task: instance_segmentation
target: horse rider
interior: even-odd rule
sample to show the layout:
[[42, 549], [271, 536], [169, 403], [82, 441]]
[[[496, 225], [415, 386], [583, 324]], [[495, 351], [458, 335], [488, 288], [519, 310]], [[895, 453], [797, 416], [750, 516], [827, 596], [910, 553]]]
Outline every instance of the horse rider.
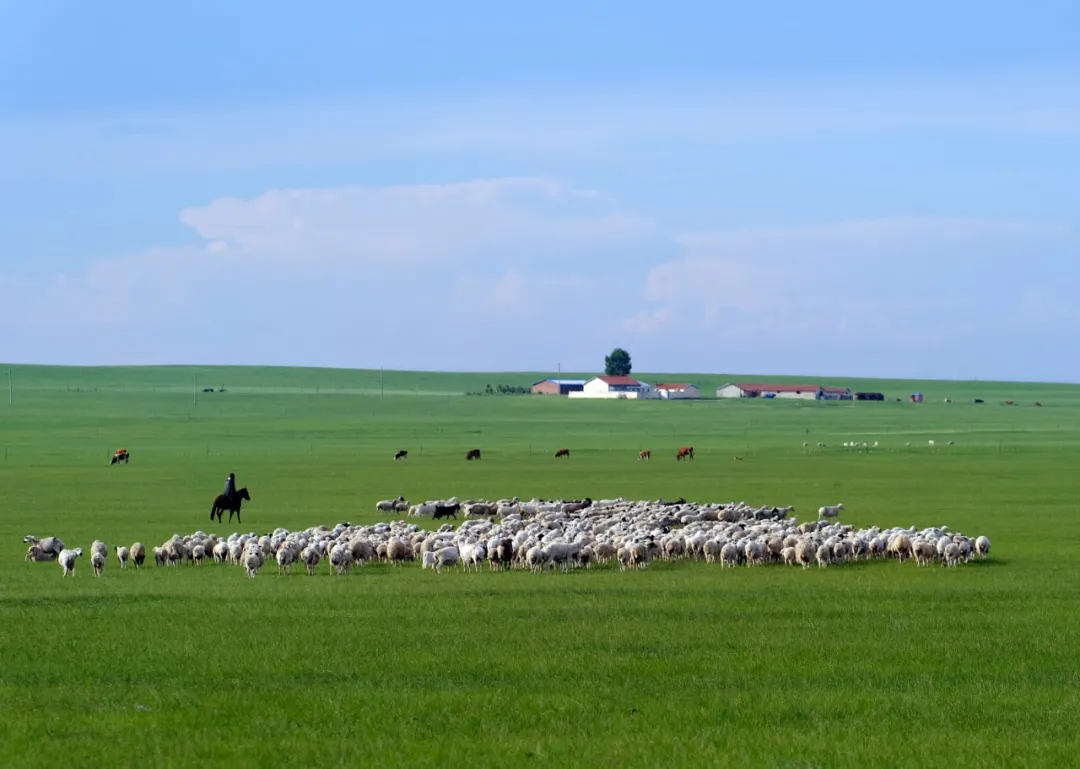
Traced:
[[228, 497], [230, 501], [235, 502], [236, 491], [235, 474], [230, 472], [225, 483], [224, 494]]

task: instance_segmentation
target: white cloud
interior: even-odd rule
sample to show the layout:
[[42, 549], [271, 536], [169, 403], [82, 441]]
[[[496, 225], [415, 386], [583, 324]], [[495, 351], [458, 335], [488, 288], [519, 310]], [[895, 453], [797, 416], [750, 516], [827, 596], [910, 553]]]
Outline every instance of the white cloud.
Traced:
[[343, 357], [354, 365], [396, 362], [415, 367], [419, 358], [443, 366], [471, 359], [475, 366], [501, 348], [508, 356], [530, 346], [558, 360], [560, 339], [589, 337], [574, 326], [597, 313], [611, 290], [596, 278], [604, 273], [604, 259], [654, 231], [648, 220], [623, 214], [604, 196], [541, 179], [494, 179], [439, 185], [271, 191], [249, 199], [222, 199], [184, 210], [180, 218], [203, 237], [202, 245], [161, 248], [95, 262], [82, 274], [56, 276], [48, 285], [36, 287], [35, 312], [20, 319], [25, 335], [49, 339], [53, 351], [78, 342], [80, 356], [135, 362], [173, 362], [174, 351], [217, 348], [219, 339], [235, 339], [235, 353], [250, 362], [305, 353], [339, 365]]
[[438, 264], [460, 266], [462, 259], [514, 259], [514, 248], [550, 248], [554, 254], [567, 249], [608, 247], [637, 240], [652, 228], [646, 220], [620, 213], [611, 202], [591, 191], [573, 189], [547, 179], [491, 179], [448, 184], [411, 185], [376, 188], [354, 187], [323, 189], [273, 190], [251, 199], [221, 198], [206, 206], [184, 209], [180, 220], [195, 229], [217, 251], [251, 256], [263, 262], [304, 263], [310, 267], [324, 263], [381, 270], [409, 270], [421, 265]]
[[987, 354], [983, 339], [991, 339], [1003, 350], [1018, 348], [1037, 325], [1050, 337], [1079, 319], [1065, 287], [1077, 279], [1077, 238], [1066, 228], [1052, 224], [974, 219], [904, 218], [848, 222], [818, 227], [753, 229], [681, 236], [684, 255], [653, 267], [641, 288], [641, 309], [624, 316], [623, 327], [634, 335], [630, 341], [655, 356], [680, 357], [717, 355], [724, 361], [709, 369], [775, 371], [781, 361], [787, 370], [817, 371], [860, 370], [874, 361], [879, 373], [903, 375], [900, 361], [911, 367], [924, 357], [946, 367], [966, 365], [978, 372], [975, 356]]
[[44, 286], [0, 276], [0, 294], [16, 317], [9, 355], [16, 359], [95, 363], [263, 363], [476, 369], [556, 367], [588, 369], [603, 351], [620, 344], [654, 369], [920, 376], [992, 376], [987, 360], [1002, 360], [995, 372], [1014, 378], [1034, 335], [1049, 347], [1067, 342], [1080, 319], [1069, 293], [1078, 280], [1077, 234], [1059, 226], [1020, 221], [956, 218], [899, 218], [844, 222], [814, 227], [770, 228], [671, 235], [645, 218], [626, 214], [602, 195], [541, 179], [494, 179], [439, 185], [271, 191], [248, 199], [221, 199], [182, 211], [182, 219], [202, 237], [201, 244], [157, 248], [95, 263], [83, 274], [58, 276]]

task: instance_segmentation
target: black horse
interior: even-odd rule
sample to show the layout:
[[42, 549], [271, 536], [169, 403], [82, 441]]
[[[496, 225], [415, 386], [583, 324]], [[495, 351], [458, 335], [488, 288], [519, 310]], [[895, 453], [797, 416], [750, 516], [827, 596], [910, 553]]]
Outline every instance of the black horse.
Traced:
[[213, 520], [216, 514], [219, 525], [222, 520], [222, 515], [225, 510], [228, 510], [230, 514], [230, 523], [235, 512], [239, 524], [241, 522], [240, 515], [242, 500], [252, 501], [246, 486], [236, 492], [235, 499], [230, 499], [227, 495], [223, 494], [218, 495], [215, 499], [210, 514], [210, 519]]

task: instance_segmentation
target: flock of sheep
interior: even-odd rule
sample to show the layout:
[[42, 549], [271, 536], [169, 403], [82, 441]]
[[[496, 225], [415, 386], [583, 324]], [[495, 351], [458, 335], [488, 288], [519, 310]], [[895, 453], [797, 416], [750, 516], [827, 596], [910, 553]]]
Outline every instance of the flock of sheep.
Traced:
[[[858, 528], [826, 519], [838, 517], [844, 505], [820, 507], [817, 520], [798, 523], [790, 508], [752, 507], [744, 503], [700, 504], [677, 501], [629, 501], [624, 499], [555, 501], [507, 499], [495, 501], [449, 499], [408, 506], [401, 498], [389, 501], [390, 512], [408, 510], [412, 516], [436, 515], [436, 510], [460, 510], [465, 517], [457, 527], [446, 522], [437, 530], [426, 530], [404, 519], [363, 526], [342, 523], [293, 531], [280, 528], [263, 535], [234, 533], [223, 539], [200, 531], [187, 536], [176, 535], [152, 550], [155, 563], [163, 567], [211, 562], [241, 566], [252, 579], [267, 562], [275, 562], [281, 575], [300, 563], [311, 576], [324, 559], [331, 574], [345, 575], [351, 568], [377, 562], [399, 565], [415, 561], [439, 574], [446, 565], [468, 570], [528, 569], [535, 573], [558, 568], [563, 571], [614, 561], [624, 570], [645, 568], [652, 560], [698, 560], [726, 567], [778, 564], [823, 568], [860, 560], [886, 558], [952, 567], [989, 554], [991, 541], [984, 536], [972, 538], [944, 527], [917, 528]], [[60, 539], [28, 537], [27, 561], [59, 561], [63, 576], [73, 575], [83, 548], [68, 549]], [[115, 547], [115, 557], [121, 568], [144, 565], [147, 548], [138, 541], [130, 547]], [[94, 573], [100, 577], [109, 556], [104, 542], [95, 539], [89, 552]]]

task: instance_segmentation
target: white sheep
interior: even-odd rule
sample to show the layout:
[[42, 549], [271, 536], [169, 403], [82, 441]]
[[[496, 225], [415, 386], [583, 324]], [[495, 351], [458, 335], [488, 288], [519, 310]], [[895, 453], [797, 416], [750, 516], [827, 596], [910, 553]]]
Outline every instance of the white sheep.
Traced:
[[975, 549], [977, 554], [984, 559], [989, 555], [991, 544], [989, 539], [985, 536], [980, 535], [975, 541]]
[[301, 552], [300, 557], [304, 564], [308, 574], [314, 577], [316, 568], [321, 559], [318, 549], [307, 545]]
[[451, 566], [459, 563], [460, 553], [457, 547], [449, 546], [439, 550], [436, 555], [436, 561], [434, 566], [436, 573], [441, 573], [441, 567], [449, 565]]
[[145, 545], [141, 542], [136, 542], [132, 544], [129, 553], [130, 557], [136, 568], [141, 568], [146, 559], [146, 550]]
[[276, 559], [279, 570], [279, 577], [283, 572], [290, 572], [295, 559], [295, 554], [291, 547], [284, 545], [276, 552]]
[[121, 546], [117, 546], [116, 551], [116, 557], [121, 569], [125, 568], [129, 559], [129, 548]]
[[106, 564], [107, 556], [100, 550], [92, 550], [90, 557], [95, 576], [100, 577]]
[[250, 578], [254, 579], [262, 566], [264, 561], [261, 552], [255, 549], [249, 549], [244, 553], [243, 560], [243, 564], [245, 568], [246, 575]]
[[844, 506], [841, 502], [836, 505], [830, 506], [827, 505], [820, 507], [818, 511], [819, 520], [825, 518], [833, 517], [834, 518], [839, 516], [840, 511], [844, 510]]
[[58, 556], [58, 560], [62, 568], [62, 577], [69, 575], [75, 577], [76, 559], [82, 556], [83, 552], [82, 548], [77, 548], [73, 549], [62, 549]]

